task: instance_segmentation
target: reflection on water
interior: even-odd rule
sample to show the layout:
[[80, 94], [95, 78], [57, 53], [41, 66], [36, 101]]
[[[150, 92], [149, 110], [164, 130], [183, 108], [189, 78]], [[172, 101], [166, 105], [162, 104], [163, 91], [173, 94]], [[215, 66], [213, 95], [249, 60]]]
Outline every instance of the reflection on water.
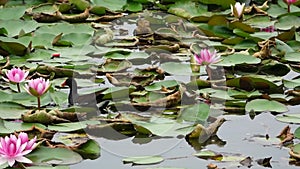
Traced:
[[[217, 137], [212, 138], [209, 143], [205, 143], [209, 145], [201, 145], [194, 143], [189, 143], [183, 138], [160, 138], [148, 140], [141, 138], [128, 137], [120, 140], [110, 140], [103, 138], [95, 138], [101, 146], [101, 157], [93, 161], [87, 160], [78, 164], [71, 166], [71, 169], [80, 169], [84, 167], [87, 167], [91, 169], [106, 168], [120, 169], [133, 168], [130, 164], [123, 164], [121, 160], [125, 157], [147, 155], [160, 155], [164, 157], [165, 161], [159, 164], [151, 166], [134, 166], [134, 168], [142, 168], [162, 166], [167, 167], [181, 167], [189, 169], [194, 169], [205, 168], [210, 163], [216, 164], [221, 168], [235, 168], [240, 164], [228, 163], [219, 163], [214, 161], [201, 159], [192, 155], [202, 149], [207, 149], [219, 152], [223, 152], [237, 154], [241, 154], [246, 157], [249, 156], [255, 160], [263, 158], [272, 157], [271, 162], [271, 166], [276, 169], [289, 168], [295, 168], [295, 165], [289, 165], [289, 159], [288, 148], [277, 145], [266, 145], [257, 142], [249, 141], [249, 139], [255, 135], [265, 135], [267, 134], [272, 138], [276, 137], [287, 124], [276, 121], [273, 115], [269, 113], [260, 113], [252, 121], [248, 114], [239, 116], [235, 115], [225, 115], [224, 117], [227, 121], [222, 125], [217, 134]], [[254, 160], [252, 168], [261, 168]], [[297, 110], [297, 107], [290, 107], [290, 114]], [[288, 124], [292, 127], [292, 133], [297, 127], [297, 125]]]

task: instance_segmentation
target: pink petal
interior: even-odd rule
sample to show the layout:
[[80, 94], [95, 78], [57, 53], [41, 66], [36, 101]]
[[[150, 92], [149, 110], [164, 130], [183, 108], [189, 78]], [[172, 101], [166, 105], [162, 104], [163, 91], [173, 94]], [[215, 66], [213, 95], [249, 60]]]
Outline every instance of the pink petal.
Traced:
[[41, 83], [39, 83], [36, 89], [36, 91], [40, 94], [38, 95], [42, 95], [44, 90], [45, 89], [43, 84]]
[[15, 161], [15, 159], [12, 159], [8, 158], [7, 161], [10, 167], [12, 167], [14, 165]]
[[21, 132], [21, 134], [20, 132], [18, 136], [21, 140], [22, 145], [23, 143], [28, 142], [28, 137], [27, 133]]

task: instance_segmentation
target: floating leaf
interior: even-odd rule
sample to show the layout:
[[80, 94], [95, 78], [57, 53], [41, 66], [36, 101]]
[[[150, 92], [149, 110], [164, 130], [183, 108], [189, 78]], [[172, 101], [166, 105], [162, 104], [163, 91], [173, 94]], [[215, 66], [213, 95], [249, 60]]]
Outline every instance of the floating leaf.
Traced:
[[156, 117], [154, 116], [148, 121], [142, 121], [135, 118], [129, 115], [124, 116], [134, 124], [140, 127], [139, 130], [141, 130], [145, 131], [145, 129], [155, 135], [160, 136], [170, 136], [172, 137], [180, 135], [185, 135], [191, 132], [194, 128], [193, 124], [188, 124], [180, 123], [174, 120], [160, 117]]
[[[17, 7], [1, 8], [0, 11], [0, 20], [16, 20], [22, 17], [24, 14], [26, 10], [26, 7], [24, 6], [15, 6]], [[3, 24], [2, 26], [4, 26]]]
[[195, 104], [195, 105], [188, 107], [183, 110], [178, 118], [186, 121], [195, 122], [205, 122], [208, 117], [210, 110], [209, 105], [205, 104]]
[[21, 31], [25, 32], [23, 34], [29, 33], [35, 30], [40, 26], [37, 22], [32, 20], [28, 21], [16, 20], [8, 20], [3, 23], [6, 23], [0, 26], [3, 26], [5, 28], [8, 33], [7, 34], [8, 37], [14, 37], [19, 35]]
[[66, 166], [58, 166], [54, 167], [50, 166], [32, 166], [30, 167], [25, 167], [28, 169], [70, 169], [70, 167]]
[[288, 54], [287, 52], [283, 58], [284, 60], [292, 62], [300, 62], [300, 54], [297, 52], [288, 52]]
[[165, 159], [160, 156], [138, 156], [136, 157], [128, 157], [123, 159], [122, 161], [125, 163], [132, 163], [136, 165], [147, 165], [161, 163]]
[[300, 18], [296, 16], [292, 15], [286, 15], [288, 16], [284, 16], [278, 19], [278, 21], [275, 25], [275, 26], [277, 29], [288, 30], [292, 28], [292, 27], [296, 27], [296, 28], [300, 27]]
[[281, 115], [277, 115], [276, 117], [276, 120], [287, 123], [295, 123], [299, 124], [298, 123], [300, 124], [300, 114], [285, 114]]
[[116, 11], [121, 11], [123, 8], [125, 4], [126, 6], [126, 1], [122, 0], [113, 0], [115, 1], [107, 0], [93, 0], [94, 5], [105, 7], [109, 9], [109, 10]]
[[168, 62], [161, 64], [161, 68], [165, 71], [171, 74], [178, 75], [188, 75], [197, 74], [192, 72], [190, 64], [186, 64], [174, 62]]
[[283, 83], [285, 87], [293, 89], [299, 86], [300, 86], [300, 78], [296, 78], [298, 79], [288, 80], [283, 79]]
[[48, 129], [51, 130], [63, 132], [68, 132], [75, 131], [86, 128], [88, 124], [89, 125], [94, 124], [98, 124], [101, 122], [93, 121], [81, 121], [79, 122], [75, 122], [61, 123], [53, 125], [48, 125]]
[[279, 113], [288, 111], [288, 108], [283, 104], [279, 102], [272, 100], [260, 99], [256, 99], [247, 103], [245, 108], [247, 112], [253, 111], [262, 112], [264, 111], [279, 112]]
[[80, 146], [76, 147], [77, 148], [73, 150], [78, 153], [85, 159], [89, 159], [93, 160], [99, 158], [100, 156], [100, 151], [101, 149], [99, 144], [95, 140], [91, 140], [92, 139], [88, 140], [88, 141], [84, 143], [79, 145]]
[[26, 156], [30, 159], [36, 164], [51, 164], [68, 165], [77, 163], [81, 161], [82, 161], [82, 157], [77, 153], [68, 149], [62, 148], [50, 148], [42, 146], [40, 146], [40, 147], [36, 149], [31, 153], [28, 155]]
[[238, 64], [258, 64], [262, 61], [258, 58], [254, 57], [250, 55], [236, 54], [232, 54], [234, 55], [225, 56], [227, 57], [222, 57], [222, 61], [221, 61], [215, 65], [224, 66], [234, 66]]
[[5, 119], [20, 119], [22, 114], [24, 114], [26, 111], [26, 109], [22, 106], [19, 104], [11, 102], [4, 102], [0, 103], [1, 110], [0, 111], [0, 118]]
[[174, 87], [179, 85], [179, 83], [177, 81], [173, 80], [166, 80], [162, 81], [156, 82], [152, 84], [145, 87], [145, 90], [150, 91], [161, 90], [163, 87], [168, 88]]

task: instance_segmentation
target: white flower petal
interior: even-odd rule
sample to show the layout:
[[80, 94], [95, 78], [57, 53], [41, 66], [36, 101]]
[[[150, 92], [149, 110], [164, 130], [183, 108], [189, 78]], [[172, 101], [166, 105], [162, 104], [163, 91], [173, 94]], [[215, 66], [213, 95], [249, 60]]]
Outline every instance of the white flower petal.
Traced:
[[7, 162], [7, 159], [1, 156], [0, 157], [0, 165], [1, 165]]
[[14, 165], [15, 161], [15, 159], [7, 159], [7, 161], [10, 167], [12, 167]]
[[33, 162], [29, 159], [23, 156], [18, 156], [20, 157], [16, 157], [16, 161], [24, 163], [31, 163]]

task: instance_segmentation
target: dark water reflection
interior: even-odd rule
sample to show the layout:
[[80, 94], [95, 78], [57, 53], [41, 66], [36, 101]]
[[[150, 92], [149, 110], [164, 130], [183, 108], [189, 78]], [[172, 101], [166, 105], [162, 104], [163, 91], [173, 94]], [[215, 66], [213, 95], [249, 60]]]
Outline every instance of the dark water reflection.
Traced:
[[[133, 168], [148, 168], [161, 166], [162, 167], [180, 167], [190, 169], [206, 168], [209, 163], [215, 163], [221, 168], [236, 168], [239, 164], [231, 162], [219, 163], [214, 161], [201, 159], [192, 155], [198, 151], [198, 150], [204, 148], [218, 152], [223, 152], [235, 154], [241, 154], [246, 157], [249, 156], [255, 160], [263, 158], [272, 157], [271, 164], [272, 168], [280, 169], [285, 168], [296, 168], [296, 166], [289, 164], [289, 159], [288, 148], [275, 145], [266, 145], [248, 140], [255, 135], [265, 135], [267, 134], [272, 138], [276, 137], [285, 126], [290, 125], [293, 132], [298, 126], [296, 125], [283, 123], [276, 121], [275, 116], [270, 113], [261, 113], [252, 120], [248, 114], [244, 115], [224, 115], [225, 119], [227, 120], [220, 128], [217, 134], [220, 140], [222, 140], [225, 145], [215, 144], [211, 142], [207, 145], [202, 147], [198, 145], [194, 147], [188, 144], [184, 138], [168, 138], [152, 139], [149, 143], [143, 144], [136, 143], [144, 140], [135, 140], [131, 137], [115, 141], [102, 138], [97, 138], [97, 140], [101, 146], [101, 157], [93, 161], [87, 160], [78, 164], [71, 166], [71, 169], [80, 169], [86, 167], [91, 169], [106, 168], [120, 169]], [[126, 157], [135, 156], [141, 156], [144, 155], [160, 155], [164, 157], [165, 161], [157, 165], [143, 166], [131, 166], [131, 164], [123, 164], [122, 159]], [[299, 106], [294, 107], [289, 107], [290, 111], [289, 113], [297, 113]], [[257, 165], [254, 160], [252, 168], [264, 168], [261, 166]]]

